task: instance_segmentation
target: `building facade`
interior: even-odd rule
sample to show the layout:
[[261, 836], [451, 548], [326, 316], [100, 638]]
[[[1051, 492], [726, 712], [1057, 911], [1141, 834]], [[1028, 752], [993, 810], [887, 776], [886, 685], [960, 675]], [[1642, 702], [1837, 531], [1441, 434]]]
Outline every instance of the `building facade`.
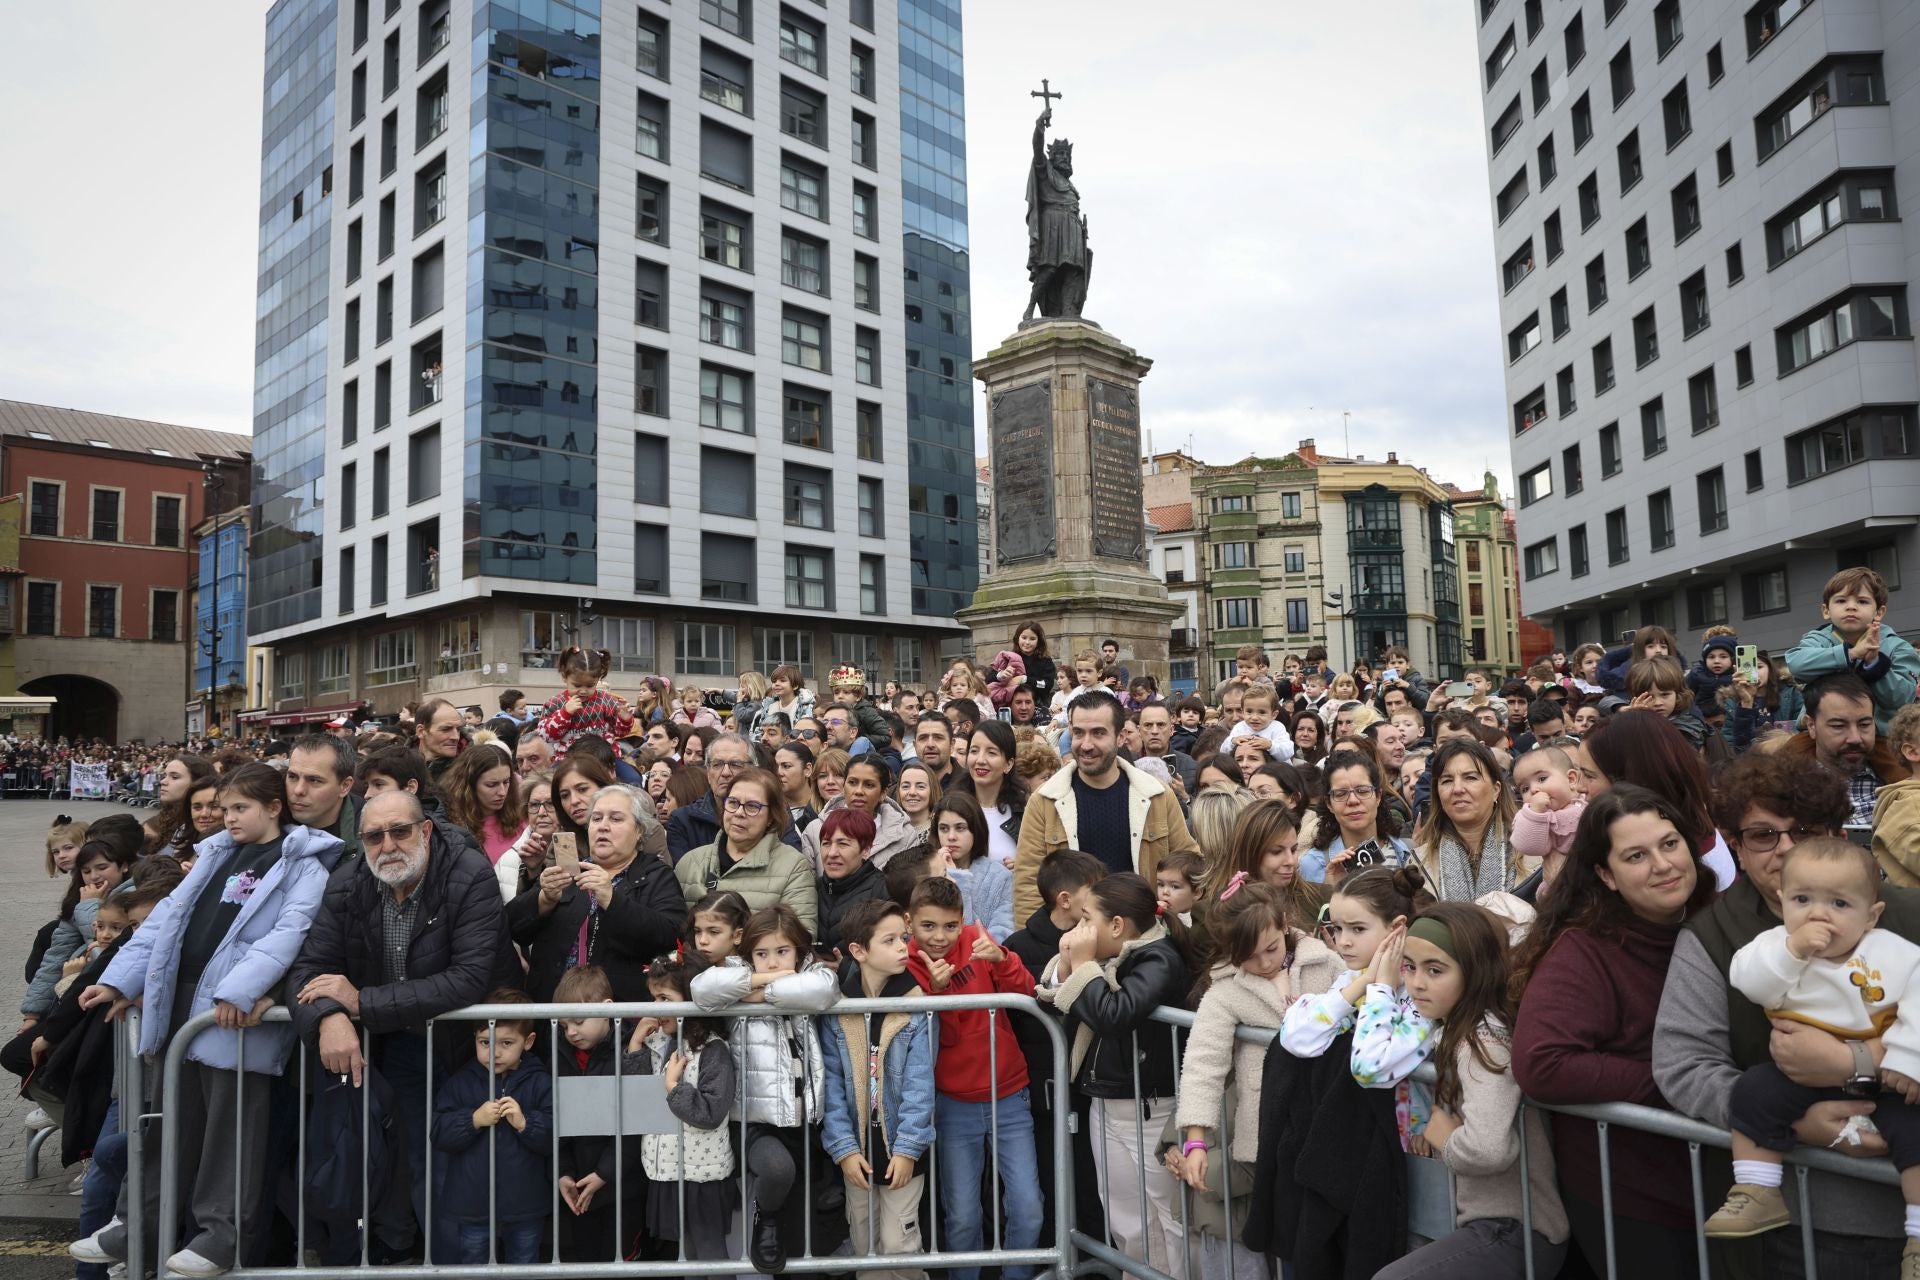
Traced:
[[191, 530], [207, 517], [206, 475], [209, 465], [225, 470], [237, 495], [249, 444], [243, 436], [0, 400], [0, 492], [23, 495], [24, 515], [16, 573], [5, 580], [7, 629], [0, 646], [10, 651], [15, 685], [0, 692], [55, 697], [45, 730], [51, 735], [109, 740], [180, 741], [186, 726], [181, 703], [191, 672], [189, 595], [195, 583]]
[[[1920, 26], [1901, 0], [1781, 0], [1738, 6], [1593, 0], [1545, 7], [1525, 0], [1478, 0], [1480, 76], [1484, 100], [1522, 566], [1526, 606], [1569, 647], [1654, 622], [1686, 632], [1728, 622], [1748, 641], [1779, 649], [1817, 620], [1821, 584], [1840, 566], [1871, 563], [1895, 586], [1918, 547], [1920, 391], [1908, 302], [1920, 225], [1898, 218], [1902, 198], [1920, 198]], [[1904, 630], [1920, 624], [1920, 605], [1896, 593], [1887, 621]]]
[[559, 687], [550, 659], [574, 642], [611, 650], [614, 689], [629, 692], [648, 673], [730, 689], [739, 670], [793, 662], [813, 677], [850, 660], [883, 677], [924, 680], [977, 580], [963, 112], [958, 5], [943, 0], [800, 7], [745, 0], [603, 6], [596, 0], [505, 0], [485, 6], [282, 0], [268, 16], [254, 554], [248, 636], [275, 651], [264, 718], [362, 705], [384, 713], [428, 695], [487, 705], [507, 686], [541, 697]]
[[1235, 654], [1242, 645], [1259, 644], [1275, 660], [1327, 642], [1326, 573], [1321, 550], [1323, 522], [1316, 469], [1296, 453], [1277, 459], [1254, 458], [1229, 466], [1208, 469], [1191, 480], [1197, 533], [1196, 570], [1202, 576], [1205, 634], [1199, 684], [1208, 691], [1235, 673]]
[[1522, 657], [1514, 516], [1500, 495], [1495, 477], [1490, 472], [1477, 492], [1446, 487], [1453, 506], [1455, 544], [1459, 569], [1464, 662], [1484, 666], [1498, 673], [1521, 673], [1525, 664]]
[[246, 695], [248, 527], [248, 507], [244, 503], [212, 515], [195, 528], [196, 573], [191, 614], [194, 620], [192, 673], [187, 691], [186, 720], [188, 736], [200, 736], [216, 729], [223, 735], [236, 731], [239, 713], [250, 705]]
[[1454, 678], [1462, 668], [1459, 575], [1452, 506], [1448, 493], [1422, 469], [1402, 463], [1390, 452], [1385, 462], [1320, 458], [1316, 467], [1324, 572], [1329, 587], [1340, 592], [1341, 605], [1328, 629], [1329, 666], [1342, 671], [1363, 660], [1378, 666], [1388, 647], [1405, 644], [1416, 668], [1431, 680]]

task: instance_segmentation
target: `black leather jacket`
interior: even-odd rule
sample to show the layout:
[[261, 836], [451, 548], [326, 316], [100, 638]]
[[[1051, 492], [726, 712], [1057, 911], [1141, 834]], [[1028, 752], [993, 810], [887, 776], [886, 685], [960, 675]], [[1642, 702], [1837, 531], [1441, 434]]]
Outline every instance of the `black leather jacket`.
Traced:
[[[1175, 1093], [1176, 1027], [1149, 1020], [1149, 1012], [1160, 1005], [1183, 1009], [1190, 981], [1186, 964], [1176, 944], [1165, 937], [1130, 950], [1121, 960], [1116, 971], [1119, 987], [1116, 991], [1102, 978], [1090, 983], [1077, 997], [1065, 1016], [1070, 1044], [1081, 1024], [1093, 1032], [1094, 1040], [1076, 1075], [1075, 1085], [1088, 1096], [1104, 1098], [1173, 1097]], [[1138, 1092], [1134, 1080], [1138, 1063]]]

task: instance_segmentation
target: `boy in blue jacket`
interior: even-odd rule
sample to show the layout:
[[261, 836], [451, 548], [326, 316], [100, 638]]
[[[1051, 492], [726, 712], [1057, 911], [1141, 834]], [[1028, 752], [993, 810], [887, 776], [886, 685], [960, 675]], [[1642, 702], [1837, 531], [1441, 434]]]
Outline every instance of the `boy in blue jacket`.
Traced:
[[[854, 1255], [904, 1255], [923, 1249], [918, 1221], [924, 1178], [916, 1169], [934, 1140], [936, 1026], [929, 1013], [850, 1013], [820, 1018], [826, 1097], [822, 1120], [823, 1146], [847, 1177], [846, 1212]], [[924, 995], [907, 970], [910, 931], [906, 911], [888, 899], [856, 903], [840, 923], [841, 945], [850, 953], [841, 970], [842, 993], [851, 999]], [[862, 1280], [925, 1280], [921, 1270], [861, 1271]]]
[[1809, 631], [1785, 657], [1791, 673], [1803, 686], [1829, 674], [1850, 671], [1862, 678], [1870, 689], [1879, 733], [1886, 734], [1891, 717], [1902, 707], [1913, 701], [1920, 676], [1920, 653], [1882, 622], [1890, 594], [1880, 574], [1867, 567], [1852, 567], [1837, 572], [1824, 588], [1822, 613], [1828, 624]]
[[[458, 1233], [458, 1263], [489, 1262], [490, 1211], [502, 1246], [498, 1262], [530, 1264], [538, 1262], [550, 1194], [549, 1158], [552, 1144], [552, 1082], [544, 1060], [532, 1050], [538, 1034], [533, 1019], [476, 1024], [475, 1058], [450, 1076], [438, 1091], [432, 1134], [434, 1146], [446, 1156], [443, 1204], [452, 1206], [451, 1216]], [[487, 1004], [530, 1003], [526, 993], [502, 988], [486, 996]], [[493, 1203], [488, 1202], [488, 1160], [493, 1164]]]

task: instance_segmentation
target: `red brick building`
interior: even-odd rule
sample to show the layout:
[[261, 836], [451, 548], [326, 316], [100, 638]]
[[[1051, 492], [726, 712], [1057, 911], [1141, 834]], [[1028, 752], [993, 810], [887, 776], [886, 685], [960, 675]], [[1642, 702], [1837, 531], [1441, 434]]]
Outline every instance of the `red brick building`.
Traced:
[[245, 503], [250, 439], [246, 436], [0, 400], [0, 494], [19, 494], [22, 504], [19, 562], [1, 583], [11, 621], [11, 633], [0, 637], [0, 675], [10, 666], [13, 686], [0, 693], [50, 694], [58, 699], [48, 725], [49, 736], [98, 736], [112, 741], [180, 739], [195, 636], [190, 602], [197, 562], [191, 531], [207, 516], [206, 479], [210, 465], [225, 472], [224, 504]]

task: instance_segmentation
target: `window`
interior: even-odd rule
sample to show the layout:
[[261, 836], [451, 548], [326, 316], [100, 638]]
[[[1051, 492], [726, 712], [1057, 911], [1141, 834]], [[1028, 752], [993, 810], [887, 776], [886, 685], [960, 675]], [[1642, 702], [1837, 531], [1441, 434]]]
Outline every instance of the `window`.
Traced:
[[95, 638], [114, 638], [118, 636], [119, 587], [90, 585], [88, 589], [88, 636]]
[[1628, 529], [1626, 513], [1624, 508], [1616, 508], [1605, 516], [1609, 564], [1616, 565], [1626, 562], [1629, 558]]
[[755, 602], [755, 543], [753, 538], [707, 532], [701, 536], [701, 597], [706, 600], [747, 604]]
[[1583, 231], [1591, 227], [1600, 217], [1600, 207], [1597, 174], [1590, 174], [1578, 187], [1578, 199]]
[[1717, 42], [1708, 49], [1706, 62], [1709, 88], [1724, 77], [1724, 61], [1721, 44]]
[[823, 197], [825, 171], [818, 166], [797, 157], [783, 153], [781, 173], [781, 206], [805, 216], [825, 220]]
[[1517, 54], [1518, 43], [1515, 30], [1511, 25], [1504, 34], [1486, 61], [1486, 83], [1489, 89], [1512, 62]]
[[344, 530], [352, 528], [357, 521], [357, 463], [347, 463], [341, 469], [339, 486], [340, 504], [340, 528]]
[[853, 228], [856, 235], [877, 240], [879, 235], [877, 193], [875, 187], [856, 181], [853, 185]]
[[52, 636], [57, 633], [58, 601], [58, 584], [51, 582], [28, 582], [26, 592], [25, 634]]
[[1252, 598], [1226, 598], [1213, 601], [1214, 623], [1216, 629], [1246, 629], [1258, 626], [1259, 600]]
[[1589, 313], [1597, 309], [1607, 301], [1608, 294], [1604, 264], [1604, 254], [1595, 257], [1587, 265], [1585, 271]]
[[815, 74], [821, 73], [821, 57], [822, 29], [818, 24], [795, 13], [791, 9], [782, 9], [779, 27], [779, 49], [781, 58]]
[[1584, 59], [1586, 49], [1582, 17], [1577, 11], [1564, 30], [1564, 39], [1566, 66], [1569, 72]]
[[1674, 188], [1670, 197], [1674, 226], [1675, 244], [1680, 243], [1700, 228], [1701, 219], [1697, 191], [1697, 179], [1690, 175]]
[[743, 271], [751, 271], [751, 215], [703, 199], [700, 248], [702, 258], [715, 264]]
[[1912, 456], [1915, 433], [1915, 410], [1912, 406], [1898, 407], [1870, 407], [1787, 437], [1786, 452], [1789, 485], [1797, 484], [1869, 459], [1902, 458]]
[[823, 549], [788, 546], [785, 556], [786, 588], [785, 593], [786, 608], [823, 609], [833, 608], [832, 583], [833, 552]]
[[1757, 159], [1763, 162], [1835, 106], [1877, 105], [1886, 101], [1878, 56], [1849, 55], [1829, 59], [1756, 118]]
[[1282, 520], [1300, 520], [1302, 516], [1302, 501], [1300, 492], [1283, 492], [1281, 496]]
[[1302, 598], [1290, 598], [1285, 601], [1287, 631], [1292, 634], [1304, 634], [1310, 630], [1310, 617], [1309, 600]]
[[151, 595], [150, 618], [150, 639], [163, 642], [177, 642], [179, 638], [179, 592], [172, 590], [154, 590]]
[[1682, 39], [1683, 30], [1678, 0], [1660, 0], [1654, 11], [1656, 43], [1658, 56], [1662, 58]]
[[1625, 245], [1629, 280], [1635, 279], [1652, 265], [1648, 221], [1643, 217], [1631, 225], [1625, 233]]
[[882, 481], [871, 477], [860, 477], [857, 483], [858, 530], [861, 536], [880, 537], [884, 535], [884, 516], [882, 496]]
[[727, 126], [715, 120], [702, 118], [699, 125], [700, 175], [741, 191], [751, 192], [754, 184], [753, 142], [750, 134]]
[[1496, 155], [1520, 129], [1525, 121], [1520, 97], [1516, 95], [1507, 108], [1495, 122], [1491, 129], [1492, 149]]
[[1723, 467], [1715, 467], [1697, 476], [1696, 484], [1700, 523], [1700, 532], [1704, 535], [1727, 529], [1728, 513]]
[[1610, 62], [1609, 70], [1613, 109], [1617, 110], [1634, 93], [1634, 80], [1631, 59], [1631, 47], [1624, 45], [1620, 51]]
[[359, 357], [359, 351], [362, 303], [360, 299], [354, 298], [347, 302], [344, 314], [343, 363], [351, 363]]
[[637, 19], [636, 54], [636, 66], [639, 71], [663, 80], [668, 78], [669, 60], [669, 23], [641, 10]]
[[1680, 301], [1683, 325], [1683, 339], [1690, 338], [1710, 325], [1710, 311], [1705, 270], [1701, 270], [1688, 277], [1680, 286]]
[[1701, 629], [1710, 626], [1725, 624], [1728, 620], [1726, 597], [1726, 589], [1723, 582], [1689, 587], [1687, 591], [1688, 624], [1690, 628]]
[[1621, 193], [1625, 194], [1641, 181], [1644, 175], [1637, 129], [1629, 132], [1616, 149]]
[[879, 334], [876, 329], [856, 325], [854, 341], [855, 369], [855, 380], [865, 385], [880, 386], [879, 363]]
[[384, 430], [392, 424], [392, 361], [385, 361], [376, 366], [374, 384], [374, 401], [373, 412], [375, 433]]
[[1583, 466], [1580, 446], [1576, 444], [1567, 447], [1562, 453], [1562, 481], [1565, 492], [1569, 495], [1577, 494], [1583, 490]]
[[1836, 569], [1863, 567], [1872, 569], [1880, 575], [1890, 590], [1899, 591], [1900, 581], [1897, 547], [1894, 543], [1883, 543], [1875, 545], [1845, 548], [1838, 553]]
[[1615, 383], [1615, 367], [1610, 337], [1595, 345], [1592, 350], [1594, 386], [1597, 395], [1611, 389]]
[[877, 127], [873, 116], [855, 110], [852, 114], [851, 138], [854, 163], [871, 169], [877, 168]]
[[346, 547], [339, 551], [337, 577], [337, 612], [344, 614], [350, 613], [354, 610], [356, 565], [356, 550], [352, 547]]
[[1568, 531], [1569, 573], [1571, 577], [1583, 577], [1590, 571], [1589, 548], [1586, 526], [1580, 523]]
[[1544, 190], [1557, 176], [1557, 166], [1553, 139], [1550, 135], [1537, 148], [1538, 179], [1540, 188]]
[[702, 426], [746, 434], [752, 434], [752, 379], [750, 374], [710, 364], [703, 364], [700, 373], [700, 421]]
[[438, 496], [441, 489], [440, 428], [434, 425], [411, 436], [408, 443], [409, 461], [408, 500], [410, 504]]
[[782, 359], [784, 363], [807, 369], [824, 372], [828, 368], [825, 350], [826, 317], [788, 307], [782, 317]]
[[1748, 492], [1758, 491], [1764, 487], [1764, 471], [1761, 450], [1752, 450], [1745, 454], [1745, 472]]
[[703, 446], [700, 452], [700, 509], [703, 513], [750, 518], [756, 514], [755, 487], [756, 466], [753, 455]]
[[1557, 416], [1565, 417], [1572, 413], [1576, 406], [1574, 368], [1570, 365], [1560, 369], [1556, 375], [1556, 394]]
[[382, 448], [374, 452], [372, 475], [372, 515], [376, 518], [387, 515], [389, 508], [390, 466], [390, 449]]
[[361, 278], [363, 263], [363, 219], [355, 219], [348, 225], [346, 245], [346, 281], [350, 284]]
[[1574, 103], [1571, 109], [1571, 120], [1574, 149], [1577, 154], [1592, 137], [1594, 130], [1589, 94], [1583, 93]]
[[1232, 494], [1215, 497], [1212, 501], [1212, 510], [1216, 513], [1245, 513], [1252, 510], [1251, 495]]
[[1716, 149], [1716, 170], [1719, 183], [1723, 185], [1735, 176], [1735, 167], [1731, 142], [1726, 142]]
[[1524, 9], [1527, 31], [1527, 38], [1530, 43], [1537, 38], [1544, 24], [1542, 0], [1525, 0]]
[[874, 54], [872, 50], [856, 41], [851, 43], [850, 68], [850, 83], [855, 94], [872, 100], [876, 97], [876, 80]]
[[1657, 326], [1654, 308], [1649, 307], [1635, 317], [1633, 323], [1633, 336], [1636, 367], [1643, 368], [1659, 358]]
[[280, 701], [304, 697], [306, 687], [305, 670], [305, 655], [300, 653], [287, 653], [283, 651], [277, 654], [275, 659], [276, 695]]
[[[737, 670], [734, 655], [735, 630], [731, 625], [683, 622], [679, 626], [678, 644], [679, 670], [695, 675], [731, 675]], [[703, 0], [703, 6], [711, 0]]]
[[1736, 242], [1725, 251], [1727, 281], [1729, 288], [1744, 278], [1744, 267], [1742, 244]]
[[636, 237], [663, 246], [668, 245], [668, 188], [666, 183], [647, 177], [642, 177], [636, 180]]
[[1498, 221], [1504, 223], [1527, 198], [1528, 192], [1526, 173], [1523, 166], [1499, 193], [1496, 203]]
[[1527, 578], [1531, 580], [1559, 571], [1557, 538], [1549, 538], [1530, 545], [1524, 551], [1524, 560]]
[[702, 20], [744, 40], [751, 40], [749, 15], [750, 7], [742, 0], [700, 0], [700, 16]]
[[667, 353], [663, 350], [635, 345], [635, 412], [658, 416], [667, 416]]
[[1528, 506], [1537, 501], [1551, 495], [1553, 491], [1553, 479], [1551, 466], [1545, 462], [1519, 477], [1519, 499], [1522, 507]]
[[1567, 290], [1563, 288], [1554, 293], [1549, 301], [1554, 340], [1565, 336], [1570, 329], [1570, 318], [1568, 304]]
[[785, 467], [784, 485], [785, 523], [792, 526], [823, 530], [832, 529], [832, 483], [829, 473], [817, 468], [788, 463]]
[[1562, 253], [1564, 248], [1560, 216], [1557, 210], [1543, 221], [1543, 240], [1548, 263], [1554, 262]]
[[868, 255], [855, 253], [854, 258], [854, 304], [856, 308], [876, 312], [880, 311], [879, 292], [879, 264], [877, 259]]
[[1535, 389], [1514, 406], [1514, 421], [1516, 434], [1521, 434], [1546, 420], [1547, 408], [1544, 387]]
[[1516, 361], [1536, 348], [1541, 343], [1541, 332], [1538, 312], [1536, 311], [1525, 318], [1509, 335], [1509, 362]]
[[749, 116], [752, 110], [751, 92], [752, 64], [748, 59], [715, 42], [701, 41], [701, 74], [699, 92], [701, 98], [724, 109]]
[[1546, 108], [1551, 100], [1551, 83], [1547, 61], [1543, 58], [1533, 71], [1530, 78], [1533, 110], [1536, 116]]
[[1750, 346], [1743, 345], [1735, 351], [1736, 387], [1745, 387], [1754, 381], [1753, 365]]
[[[414, 234], [418, 237], [444, 221], [449, 211], [448, 184], [445, 155], [441, 155], [419, 171], [414, 180], [415, 223]], [[391, 250], [383, 233], [382, 257]], [[387, 212], [383, 203], [381, 215], [384, 220]]]
[[783, 438], [790, 443], [812, 448], [831, 449], [831, 427], [830, 398], [827, 392], [788, 383], [783, 390]]
[[1651, 458], [1665, 451], [1667, 446], [1667, 438], [1662, 397], [1657, 396], [1640, 407], [1644, 457]]
[[750, 350], [749, 334], [751, 330], [750, 295], [719, 285], [703, 281], [699, 300], [701, 341], [741, 351]]
[[1509, 292], [1522, 281], [1532, 274], [1534, 267], [1533, 242], [1529, 239], [1523, 243], [1513, 256], [1508, 259], [1503, 267], [1503, 279], [1505, 292]]
[[1910, 336], [1904, 288], [1879, 289], [1855, 292], [1823, 304], [1818, 310], [1776, 331], [1778, 368], [1783, 377], [1857, 340], [1905, 338]]
[[1245, 541], [1218, 543], [1213, 546], [1214, 568], [1219, 569], [1242, 569], [1253, 567], [1255, 563], [1254, 543]]
[[780, 95], [780, 126], [782, 132], [799, 140], [826, 149], [825, 99], [821, 94], [787, 77], [782, 77]]
[[1772, 40], [1784, 26], [1810, 7], [1812, 0], [1770, 0], [1749, 10], [1746, 16], [1749, 56], [1751, 57]]
[[659, 329], [667, 329], [667, 269], [664, 265], [643, 259], [636, 259], [636, 323], [641, 326]]
[[1671, 632], [1676, 627], [1672, 597], [1669, 593], [1641, 600], [1640, 605], [1640, 625], [1662, 627]]
[[791, 665], [799, 669], [802, 675], [810, 678], [814, 675], [813, 654], [813, 632], [803, 630], [756, 627], [754, 631], [755, 661], [760, 670], [769, 671], [780, 665]]
[[92, 517], [91, 530], [91, 539], [97, 541], [117, 542], [121, 540], [123, 491], [116, 488], [102, 488], [96, 487], [91, 490]]
[[879, 405], [862, 401], [856, 405], [856, 452], [859, 459], [865, 461], [882, 461], [881, 414]]
[[[860, 613], [868, 615], [883, 615], [886, 611], [884, 558], [877, 555], [861, 555], [859, 559], [859, 573]], [[896, 669], [900, 679], [905, 679], [902, 653], [914, 656], [917, 673], [917, 654], [913, 653], [912, 642], [904, 638], [895, 638]]]
[[1285, 572], [1289, 574], [1305, 573], [1306, 567], [1306, 559], [1304, 547], [1290, 546], [1283, 550], [1283, 567]]
[[665, 163], [668, 159], [669, 106], [665, 99], [642, 91], [637, 93], [636, 138], [636, 151], [643, 157]]
[[669, 591], [669, 539], [667, 526], [643, 523], [636, 523], [634, 527], [634, 589], [637, 594], [662, 595]]
[[1651, 549], [1657, 551], [1673, 547], [1675, 539], [1671, 494], [1670, 489], [1663, 489], [1649, 495], [1647, 499]]
[[1848, 174], [1832, 181], [1767, 222], [1766, 231], [1770, 267], [1779, 265], [1844, 223], [1865, 220], [1879, 221], [1894, 216], [1892, 175], [1884, 170]]
[[1714, 369], [1710, 366], [1690, 378], [1688, 383], [1692, 430], [1696, 435], [1719, 425], [1719, 413]]
[[1602, 427], [1599, 433], [1599, 441], [1603, 479], [1610, 478], [1620, 473], [1623, 461], [1621, 449], [1618, 423], [1611, 423]]
[[849, 19], [855, 25], [870, 32], [874, 30], [874, 7], [873, 0], [849, 0]]
[[637, 432], [634, 439], [635, 502], [657, 505], [668, 505], [669, 443], [667, 437]]
[[417, 323], [442, 309], [444, 305], [445, 279], [445, 260], [444, 245], [437, 244], [414, 259], [411, 268], [411, 308], [410, 323]]
[[1742, 574], [1743, 612], [1748, 617], [1785, 612], [1790, 608], [1785, 569], [1776, 568]]
[[58, 537], [61, 531], [60, 518], [65, 486], [58, 482], [32, 481], [30, 485], [30, 514], [29, 533], [35, 536]]
[[376, 346], [391, 341], [393, 329], [394, 278], [390, 275], [379, 282], [376, 295]]

